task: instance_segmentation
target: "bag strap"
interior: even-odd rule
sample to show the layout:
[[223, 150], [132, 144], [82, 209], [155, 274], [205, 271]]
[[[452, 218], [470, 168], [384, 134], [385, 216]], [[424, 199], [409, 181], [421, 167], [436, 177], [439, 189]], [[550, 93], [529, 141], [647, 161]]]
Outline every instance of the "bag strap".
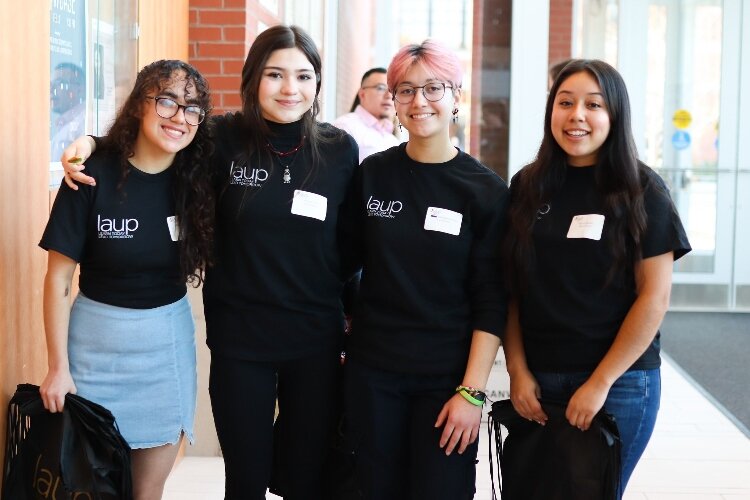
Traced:
[[30, 384], [19, 384], [17, 390], [9, 402], [7, 412], [6, 445], [5, 455], [6, 459], [6, 473], [10, 460], [16, 456], [23, 441], [28, 433], [30, 426], [30, 422], [28, 417], [41, 414], [45, 412], [38, 387]]
[[493, 441], [492, 437], [494, 427], [495, 433], [495, 438], [494, 442], [496, 451], [495, 455], [496, 465], [498, 473], [498, 487], [500, 491], [500, 498], [502, 498], [502, 480], [501, 476], [502, 452], [502, 428], [500, 422], [494, 418], [491, 411], [488, 416], [488, 440], [489, 462], [492, 492], [492, 500], [498, 500], [496, 490], [493, 466], [492, 447]]

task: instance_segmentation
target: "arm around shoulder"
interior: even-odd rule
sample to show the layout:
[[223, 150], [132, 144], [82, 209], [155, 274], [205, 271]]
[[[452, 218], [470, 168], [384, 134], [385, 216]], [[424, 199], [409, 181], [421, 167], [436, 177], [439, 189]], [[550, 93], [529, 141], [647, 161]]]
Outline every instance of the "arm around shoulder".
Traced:
[[91, 155], [95, 151], [97, 146], [95, 138], [91, 136], [82, 136], [75, 139], [62, 153], [60, 160], [65, 171], [65, 175], [64, 179], [67, 185], [74, 190], [79, 189], [74, 180], [83, 183], [81, 184], [95, 185], [95, 180], [91, 177], [83, 173], [85, 167], [84, 163]]

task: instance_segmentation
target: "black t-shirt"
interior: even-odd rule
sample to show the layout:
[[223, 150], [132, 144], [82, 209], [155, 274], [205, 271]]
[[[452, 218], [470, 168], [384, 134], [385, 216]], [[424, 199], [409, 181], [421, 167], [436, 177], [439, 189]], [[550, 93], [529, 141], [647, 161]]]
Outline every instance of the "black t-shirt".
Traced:
[[[602, 197], [598, 194], [595, 183], [595, 167], [567, 167], [565, 183], [556, 195], [540, 209], [533, 231], [535, 258], [531, 266], [528, 286], [519, 304], [521, 326], [528, 365], [532, 370], [565, 372], [592, 371], [608, 351], [625, 317], [637, 297], [633, 271], [619, 272], [607, 283], [608, 274], [614, 263], [610, 250], [606, 218], [600, 240], [568, 237], [575, 216], [604, 214]], [[651, 169], [647, 169], [648, 178], [644, 198], [648, 226], [642, 237], [642, 255], [644, 259], [673, 251], [675, 261], [691, 249], [684, 229], [663, 180]], [[630, 369], [652, 369], [660, 366], [658, 332], [654, 341]]]
[[504, 328], [506, 305], [499, 247], [504, 231], [508, 190], [503, 179], [460, 150], [454, 159], [440, 164], [423, 164], [410, 159], [406, 153], [406, 145], [402, 144], [366, 158], [355, 177], [354, 199], [355, 211], [354, 229], [359, 230], [356, 247], [361, 253], [363, 268], [360, 290], [347, 349], [348, 356], [385, 370], [418, 373], [462, 373], [465, 369], [473, 331], [477, 328], [499, 336]]
[[[342, 282], [337, 237], [339, 212], [358, 162], [358, 151], [353, 138], [327, 124], [317, 124], [333, 142], [320, 144], [322, 163], [313, 170], [308, 142], [298, 152], [282, 159], [289, 167], [290, 183], [284, 183], [284, 170], [276, 158], [263, 154], [254, 156], [249, 162], [242, 159], [248, 144], [241, 114], [213, 118], [216, 128], [216, 150], [212, 163], [218, 178], [218, 194], [216, 236], [216, 264], [207, 271], [204, 289], [204, 302], [207, 330], [207, 342], [212, 351], [230, 357], [260, 361], [282, 360], [314, 354], [339, 345], [343, 334], [343, 317], [341, 301]], [[273, 135], [270, 143], [279, 151], [291, 150], [300, 143], [301, 122], [282, 125], [269, 122]]]
[[174, 217], [173, 172], [171, 168], [157, 174], [147, 174], [131, 166], [125, 185], [117, 189], [122, 173], [117, 156], [111, 153], [97, 152], [86, 161], [86, 173], [96, 179], [96, 186], [79, 185], [79, 191], [73, 191], [63, 183], [56, 197], [45, 232], [39, 244], [43, 249], [56, 251], [80, 263], [80, 289], [85, 296], [97, 301], [116, 306], [141, 309], [158, 307], [175, 302], [185, 295], [186, 287], [180, 271], [177, 242], [172, 239], [169, 218]]

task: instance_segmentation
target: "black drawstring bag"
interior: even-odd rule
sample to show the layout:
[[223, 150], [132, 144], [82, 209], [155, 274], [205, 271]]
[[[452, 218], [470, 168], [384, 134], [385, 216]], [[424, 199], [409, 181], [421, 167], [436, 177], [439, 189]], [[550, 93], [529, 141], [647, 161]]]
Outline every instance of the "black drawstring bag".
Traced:
[[[565, 417], [566, 403], [540, 401], [548, 419], [547, 424], [543, 426], [522, 417], [515, 411], [510, 400], [494, 402], [489, 413], [490, 471], [492, 483], [493, 499], [497, 500], [492, 459], [492, 432], [495, 431], [496, 463], [500, 477], [500, 499], [505, 500], [617, 500], [619, 494], [621, 442], [618, 429], [613, 417], [602, 410], [598, 413], [587, 431], [582, 431], [571, 425]], [[507, 428], [507, 437], [503, 440], [500, 426]]]
[[22, 383], [9, 403], [2, 497], [9, 500], [132, 500], [132, 484], [129, 446], [119, 433], [113, 416], [108, 410], [79, 396], [67, 394], [63, 413], [51, 413], [44, 409], [38, 386]]

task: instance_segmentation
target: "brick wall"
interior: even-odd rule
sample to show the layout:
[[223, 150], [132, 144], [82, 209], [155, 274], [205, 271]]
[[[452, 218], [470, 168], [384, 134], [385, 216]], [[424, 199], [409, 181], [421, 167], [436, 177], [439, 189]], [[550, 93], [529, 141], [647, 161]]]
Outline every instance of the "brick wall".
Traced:
[[248, 49], [258, 32], [259, 23], [269, 26], [280, 23], [281, 13], [271, 13], [256, 0], [190, 0], [189, 37], [189, 62], [201, 71], [208, 80], [213, 96], [214, 113], [219, 114], [240, 109], [241, 101], [239, 92], [242, 68]]
[[549, 50], [549, 55], [548, 60], [551, 65], [571, 57], [572, 53], [572, 31], [573, 9], [573, 0], [550, 0]]

